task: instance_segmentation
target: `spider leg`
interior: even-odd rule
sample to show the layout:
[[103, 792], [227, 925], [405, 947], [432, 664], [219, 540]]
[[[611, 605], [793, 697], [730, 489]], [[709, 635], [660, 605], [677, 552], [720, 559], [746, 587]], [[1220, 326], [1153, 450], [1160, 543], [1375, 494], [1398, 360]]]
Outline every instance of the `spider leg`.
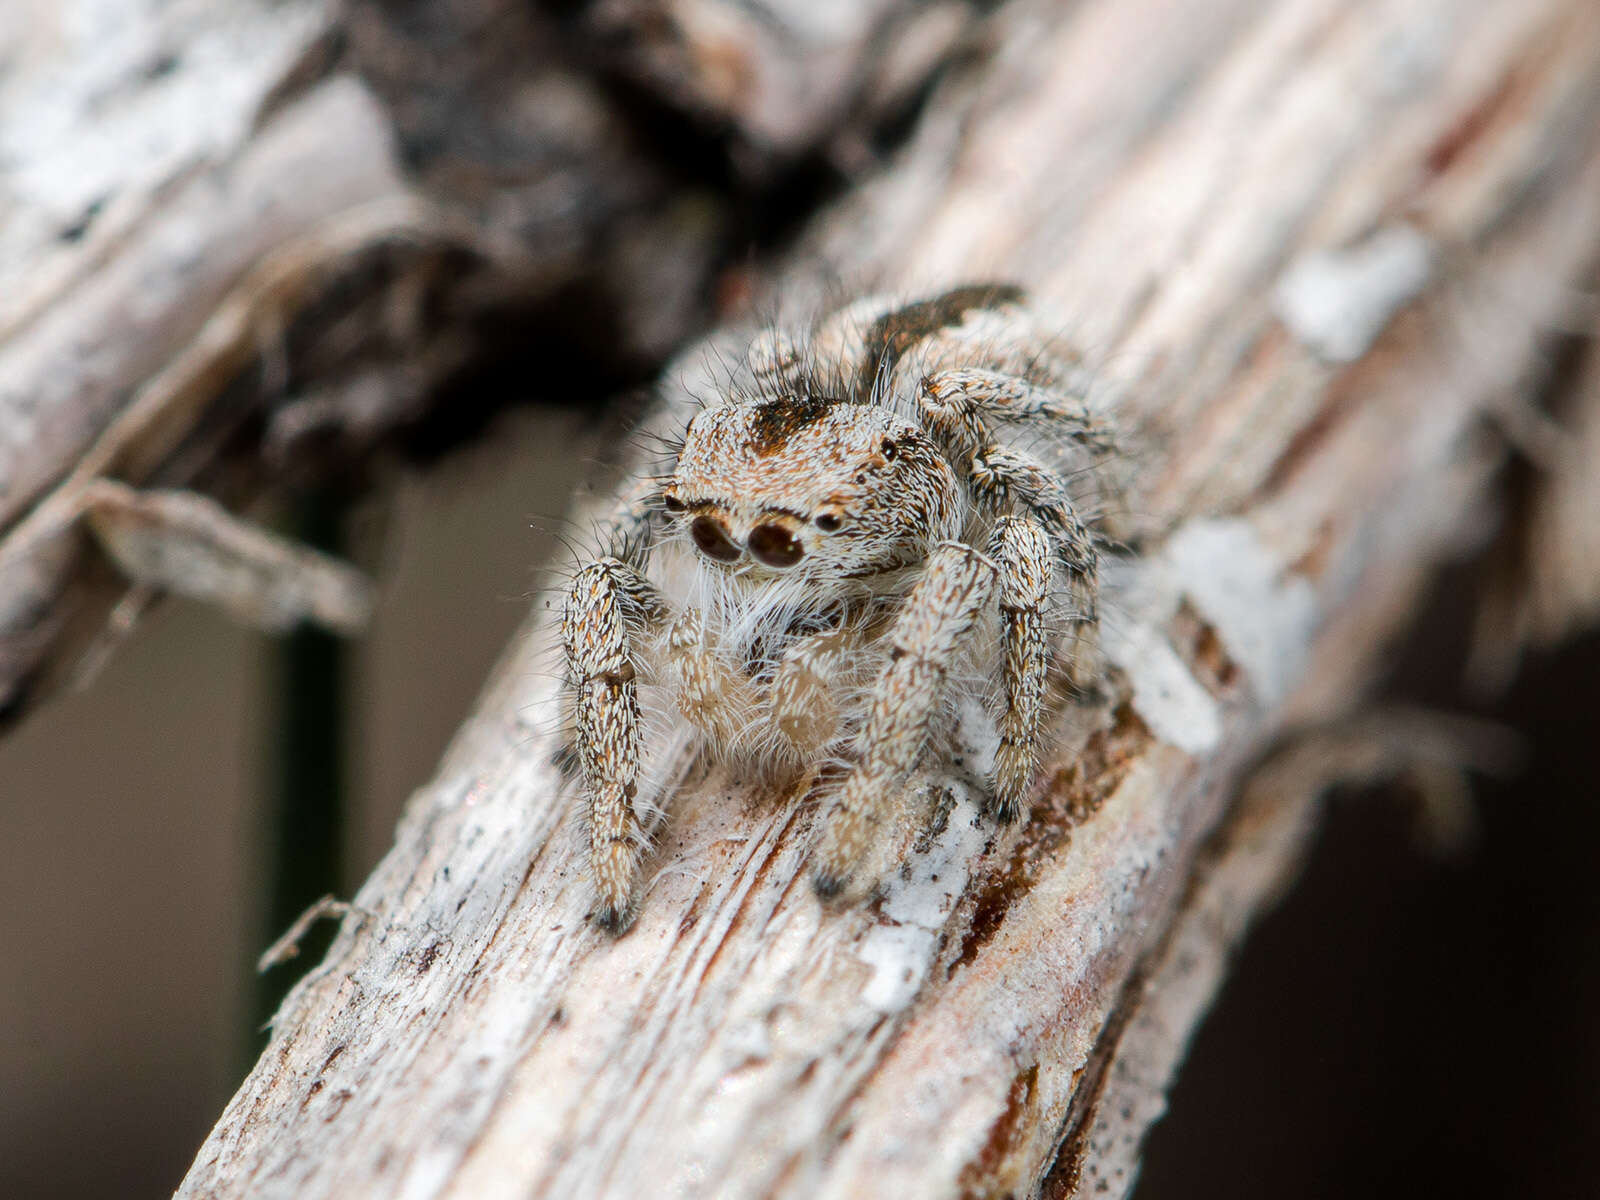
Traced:
[[877, 345], [873, 333], [901, 307], [901, 302], [889, 295], [870, 295], [861, 297], [823, 317], [813, 328], [809, 341], [815, 383], [822, 394], [864, 400], [868, 397], [878, 368]]
[[917, 402], [924, 423], [954, 463], [967, 474], [980, 498], [993, 510], [1013, 502], [1054, 540], [1070, 599], [1067, 675], [1074, 688], [1092, 685], [1098, 673], [1098, 556], [1091, 534], [1076, 512], [1061, 478], [1030, 456], [997, 445], [985, 414], [1024, 418], [1036, 416], [1064, 420], [1069, 435], [1098, 453], [1110, 453], [1114, 445], [1109, 430], [1084, 412], [1075, 412], [1063, 398], [1018, 379], [987, 370], [965, 369], [938, 372], [924, 379]]
[[766, 328], [755, 335], [746, 353], [747, 364], [755, 378], [760, 393], [773, 395], [792, 394], [804, 390], [807, 368], [801, 346], [787, 332], [774, 328]]
[[879, 677], [868, 706], [859, 740], [860, 757], [846, 777], [835, 798], [814, 853], [813, 883], [823, 897], [837, 896], [866, 855], [923, 752], [929, 729], [939, 710], [949, 669], [993, 589], [997, 572], [990, 559], [963, 544], [945, 543], [935, 549], [888, 635], [892, 658]]
[[920, 376], [960, 364], [992, 368], [992, 374], [1043, 380], [1074, 376], [1076, 367], [1029, 320], [1022, 290], [1006, 284], [980, 283], [958, 286], [936, 296], [910, 301], [888, 295], [867, 295], [824, 315], [810, 330], [803, 352], [798, 341], [782, 331], [769, 330], [755, 336], [746, 359], [762, 391], [797, 392], [868, 402], [881, 395], [898, 393], [902, 386]]
[[1043, 529], [1030, 518], [1007, 516], [999, 519], [989, 549], [999, 568], [999, 606], [1002, 618], [1003, 680], [1006, 700], [999, 724], [1000, 739], [993, 770], [992, 808], [999, 821], [1010, 823], [1020, 812], [1038, 766], [1038, 736], [1044, 708], [1045, 681], [1051, 655], [1043, 611], [1053, 571], [1051, 543]]
[[1095, 417], [1082, 401], [1087, 389], [1060, 390], [1037, 386], [1025, 379], [997, 370], [960, 368], [939, 371], [922, 378], [917, 404], [930, 430], [956, 459], [969, 455], [994, 440], [987, 418], [1012, 421], [1046, 420], [1067, 438], [1087, 448], [1097, 459], [1116, 453], [1116, 440], [1108, 423]]
[[803, 394], [841, 398], [854, 395], [864, 374], [869, 391], [876, 363], [871, 335], [890, 314], [901, 308], [901, 302], [887, 295], [866, 295], [826, 314], [813, 325], [803, 344], [781, 329], [766, 329], [755, 335], [745, 358], [762, 394]]
[[632, 802], [636, 797], [640, 763], [640, 717], [631, 631], [641, 626], [657, 626], [666, 618], [667, 606], [655, 586], [636, 568], [612, 556], [590, 563], [577, 573], [569, 589], [563, 613], [562, 638], [575, 700], [578, 753], [587, 792], [591, 867], [600, 904], [596, 920], [618, 933], [631, 922], [637, 872], [639, 835]]
[[1067, 614], [1067, 678], [1075, 688], [1090, 687], [1098, 676], [1098, 555], [1090, 532], [1076, 512], [1061, 480], [1050, 470], [1024, 454], [991, 444], [980, 449], [970, 458], [969, 475], [979, 496], [996, 508], [1009, 501], [1035, 521], [1052, 538], [1066, 582], [1070, 610]]
[[1093, 378], [1076, 351], [1040, 328], [1027, 306], [1023, 290], [1002, 284], [965, 285], [890, 313], [878, 336], [869, 336], [869, 343], [882, 346], [883, 393], [914, 400], [923, 379], [950, 371], [970, 371], [974, 377], [1020, 381], [1078, 396], [1086, 395]]

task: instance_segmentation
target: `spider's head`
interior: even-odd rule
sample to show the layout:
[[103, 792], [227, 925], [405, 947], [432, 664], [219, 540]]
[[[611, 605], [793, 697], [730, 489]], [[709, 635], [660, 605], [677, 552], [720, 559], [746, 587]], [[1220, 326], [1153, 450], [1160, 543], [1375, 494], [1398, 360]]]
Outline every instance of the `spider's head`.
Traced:
[[702, 410], [690, 423], [675, 470], [663, 494], [667, 512], [684, 525], [703, 558], [729, 568], [749, 564], [757, 571], [780, 572], [803, 567], [813, 576], [859, 577], [919, 562], [936, 542], [959, 535], [962, 516], [955, 474], [929, 438], [913, 424], [882, 407], [800, 396], [732, 403]]

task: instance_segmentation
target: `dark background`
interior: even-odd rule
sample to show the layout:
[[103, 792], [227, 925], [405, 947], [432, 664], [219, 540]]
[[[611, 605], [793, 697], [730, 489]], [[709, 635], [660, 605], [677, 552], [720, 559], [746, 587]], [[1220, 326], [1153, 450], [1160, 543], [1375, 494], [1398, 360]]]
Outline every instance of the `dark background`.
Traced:
[[[1592, 1197], [1600, 1193], [1600, 909], [1593, 866], [1600, 837], [1600, 637], [1531, 659], [1508, 692], [1486, 703], [1466, 695], [1460, 680], [1476, 574], [1456, 569], [1397, 653], [1390, 697], [1490, 715], [1521, 732], [1528, 753], [1519, 777], [1477, 781], [1478, 839], [1465, 853], [1441, 858], [1419, 842], [1413, 800], [1402, 788], [1334, 794], [1321, 838], [1295, 891], [1253, 932], [1150, 1141], [1138, 1197], [1484, 1196]], [[194, 605], [165, 603], [87, 691], [55, 702], [0, 743], [0, 1197], [151, 1197], [169, 1194], [259, 1047], [258, 1014], [299, 966], [280, 967], [261, 988], [249, 964], [280, 929], [267, 914], [281, 733], [271, 719], [283, 688], [285, 649]], [[349, 748], [340, 890], [348, 896], [386, 849], [401, 802], [429, 773], [499, 651], [527, 611], [537, 569], [595, 437], [568, 414], [525, 409], [428, 473], [400, 477], [384, 510], [356, 509], [354, 552], [380, 571], [382, 599], [372, 635], [346, 649], [341, 665]]]
[[1318, 843], [1292, 894], [1253, 929], [1216, 1007], [1194, 1041], [1163, 1121], [1149, 1138], [1137, 1200], [1177, 1197], [1572, 1197], [1600, 1197], [1600, 778], [1600, 635], [1528, 659], [1505, 694], [1486, 700], [1463, 693], [1458, 670], [1466, 655], [1476, 572], [1449, 570], [1408, 638], [1399, 647], [1388, 697], [1488, 716], [1516, 730], [1523, 743], [1521, 769], [1506, 778], [1475, 778], [1473, 792], [1478, 825], [1472, 844], [1455, 854], [1432, 853], [1419, 838], [1415, 798], [1402, 788], [1334, 791]]

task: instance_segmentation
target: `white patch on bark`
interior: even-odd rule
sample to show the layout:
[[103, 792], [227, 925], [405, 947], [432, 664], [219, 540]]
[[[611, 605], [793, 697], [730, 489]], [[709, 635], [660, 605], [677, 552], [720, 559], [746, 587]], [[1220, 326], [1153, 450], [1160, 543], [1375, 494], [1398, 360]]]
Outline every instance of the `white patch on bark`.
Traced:
[[867, 935], [857, 953], [874, 971], [862, 994], [863, 1003], [876, 1011], [889, 1014], [906, 1008], [919, 990], [931, 963], [941, 931], [968, 882], [971, 863], [982, 849], [987, 836], [978, 809], [969, 796], [958, 797], [945, 827], [926, 853], [912, 856], [903, 872], [887, 884], [881, 910], [892, 923], [880, 925]]
[[[968, 788], [952, 779], [935, 777], [931, 786], [948, 788], [955, 799], [944, 824], [925, 852], [909, 856], [903, 868], [884, 884], [880, 910], [887, 922], [868, 932], [857, 953], [874, 971], [862, 994], [863, 1003], [879, 1013], [894, 1013], [907, 1007], [920, 989], [936, 952], [941, 933], [969, 881], [971, 865], [986, 844], [990, 828]], [[975, 699], [962, 704], [958, 737], [965, 766], [975, 774], [987, 777], [998, 739], [991, 720]]]
[[1310, 582], [1301, 575], [1285, 574], [1281, 553], [1275, 554], [1249, 522], [1238, 519], [1200, 519], [1184, 525], [1163, 549], [1179, 586], [1201, 617], [1214, 628], [1226, 652], [1246, 671], [1260, 701], [1269, 705], [1281, 700], [1300, 675], [1316, 618], [1316, 600]]
[[1355, 245], [1342, 250], [1309, 252], [1296, 259], [1281, 278], [1274, 294], [1274, 310], [1281, 321], [1301, 343], [1328, 362], [1350, 363], [1364, 355], [1395, 314], [1423, 290], [1433, 274], [1433, 253], [1429, 240], [1409, 226], [1397, 225], [1382, 229]]
[[1107, 657], [1127, 674], [1132, 685], [1134, 705], [1143, 720], [1157, 737], [1191, 754], [1201, 754], [1216, 745], [1222, 732], [1218, 705], [1195, 678], [1162, 633], [1155, 626], [1141, 621], [1107, 623], [1103, 626], [1102, 643]]

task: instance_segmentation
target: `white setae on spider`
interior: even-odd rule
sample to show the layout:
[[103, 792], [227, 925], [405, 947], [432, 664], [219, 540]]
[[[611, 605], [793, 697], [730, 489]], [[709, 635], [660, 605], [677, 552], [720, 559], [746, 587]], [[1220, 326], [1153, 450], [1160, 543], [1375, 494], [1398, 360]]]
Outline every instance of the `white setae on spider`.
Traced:
[[694, 413], [669, 476], [649, 480], [613, 553], [580, 566], [568, 588], [562, 622], [574, 745], [585, 792], [597, 922], [619, 932], [633, 920], [651, 811], [640, 793], [651, 713], [688, 722], [708, 752], [765, 773], [829, 764], [811, 865], [814, 887], [825, 898], [838, 894], [863, 871], [961, 690], [982, 687], [998, 736], [987, 809], [1003, 823], [1021, 813], [1036, 775], [1052, 681], [1081, 689], [1097, 678], [1097, 548], [1067, 486], [1113, 449], [1109, 427], [1089, 411], [1080, 370], [1036, 328], [1019, 288], [972, 284], [914, 303], [867, 297], [822, 317], [801, 335], [768, 329], [753, 340], [740, 380]]

